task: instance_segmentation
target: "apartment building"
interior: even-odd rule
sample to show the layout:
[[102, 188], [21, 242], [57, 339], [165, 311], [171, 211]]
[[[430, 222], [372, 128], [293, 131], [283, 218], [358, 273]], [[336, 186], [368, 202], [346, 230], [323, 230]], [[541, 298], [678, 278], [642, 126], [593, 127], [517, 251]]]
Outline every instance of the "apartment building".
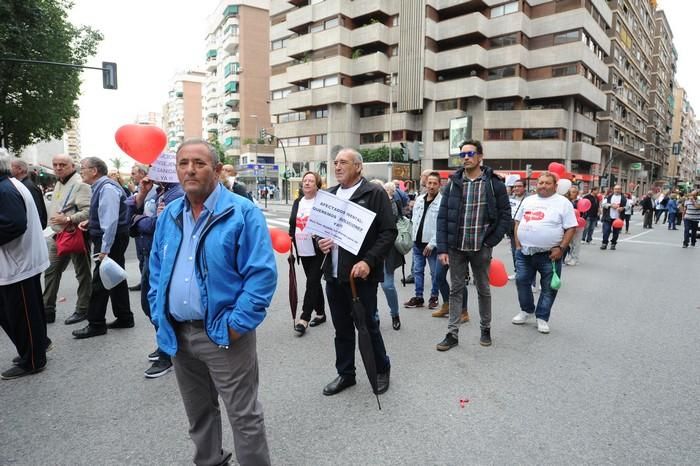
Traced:
[[162, 127], [167, 134], [169, 150], [174, 150], [186, 139], [203, 137], [202, 96], [202, 86], [207, 76], [204, 71], [193, 70], [176, 73], [171, 80], [171, 85], [168, 94], [168, 101], [163, 107]]
[[64, 149], [64, 153], [77, 161], [81, 159], [81, 150], [80, 127], [79, 118], [71, 119], [71, 123], [64, 133], [63, 137]]
[[[488, 165], [503, 171], [523, 171], [529, 163], [534, 170], [543, 169], [552, 161], [565, 161], [573, 172], [589, 178], [592, 166], [600, 164], [601, 149], [594, 145], [597, 129], [595, 114], [607, 110], [605, 87], [610, 75], [605, 61], [610, 53], [611, 10], [604, 0], [511, 1], [493, 0], [464, 1], [426, 0], [271, 0], [270, 107], [276, 136], [280, 139], [297, 175], [308, 169], [325, 172], [334, 149], [341, 145], [361, 148], [397, 147], [400, 142], [422, 141], [424, 154], [423, 168], [447, 169], [458, 163], [450, 136], [451, 122], [463, 122], [460, 136], [483, 140]], [[275, 158], [281, 160], [283, 153], [278, 147]]]
[[680, 183], [694, 185], [698, 160], [698, 154], [700, 139], [698, 124], [694, 111], [687, 98], [686, 90], [676, 84], [674, 88], [674, 107], [672, 129], [672, 148], [667, 171], [664, 175], [672, 184]]
[[271, 147], [259, 144], [260, 130], [271, 127], [268, 107], [270, 67], [269, 60], [269, 0], [222, 0], [208, 19], [207, 47], [205, 67], [207, 74], [204, 84], [204, 128], [209, 138], [215, 138], [221, 143], [227, 156], [232, 157], [236, 164], [273, 164], [274, 158]]
[[653, 4], [647, 0], [612, 0], [607, 3], [613, 14], [612, 27], [607, 31], [611, 41], [610, 54], [604, 62], [609, 66], [608, 82], [604, 87], [607, 101], [606, 110], [598, 113], [598, 137], [595, 142], [602, 150], [603, 155], [599, 173], [606, 181], [607, 185], [621, 184], [628, 190], [636, 190], [637, 194], [645, 192], [650, 183], [649, 175], [651, 167], [647, 160], [646, 146], [654, 52], [655, 12]]
[[672, 32], [664, 12], [658, 9], [654, 15], [654, 43], [652, 63], [652, 76], [649, 100], [647, 131], [647, 141], [645, 149], [645, 155], [651, 167], [651, 180], [658, 186], [663, 186], [669, 180], [663, 177], [669, 170], [671, 150], [671, 135], [674, 104], [674, 79], [676, 68], [677, 54], [672, 42]]

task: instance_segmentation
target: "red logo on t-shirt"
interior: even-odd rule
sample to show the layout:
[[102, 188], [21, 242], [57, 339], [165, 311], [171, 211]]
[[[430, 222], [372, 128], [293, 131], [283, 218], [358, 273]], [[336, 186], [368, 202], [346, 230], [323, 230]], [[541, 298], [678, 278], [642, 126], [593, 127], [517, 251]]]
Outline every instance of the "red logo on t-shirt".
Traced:
[[545, 216], [545, 213], [541, 211], [525, 211], [524, 214], [524, 218], [528, 221], [538, 221], [542, 220]]
[[304, 230], [307, 223], [309, 217], [307, 216], [305, 217], [297, 217], [296, 220], [296, 228], [297, 228], [301, 231], [303, 231]]

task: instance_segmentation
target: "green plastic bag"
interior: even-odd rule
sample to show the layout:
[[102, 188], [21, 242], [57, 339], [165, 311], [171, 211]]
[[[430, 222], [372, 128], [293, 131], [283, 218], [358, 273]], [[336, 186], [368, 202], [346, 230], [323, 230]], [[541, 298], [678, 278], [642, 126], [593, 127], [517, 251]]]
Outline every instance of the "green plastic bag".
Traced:
[[555, 290], [559, 290], [561, 286], [561, 280], [556, 271], [555, 263], [556, 262], [552, 261], [552, 265], [553, 273], [552, 278], [550, 284], [551, 289]]

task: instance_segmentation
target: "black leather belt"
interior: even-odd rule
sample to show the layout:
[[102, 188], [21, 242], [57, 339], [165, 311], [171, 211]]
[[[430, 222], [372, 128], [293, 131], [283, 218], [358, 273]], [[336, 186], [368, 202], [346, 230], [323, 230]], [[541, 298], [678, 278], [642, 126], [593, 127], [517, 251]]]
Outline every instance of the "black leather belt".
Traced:
[[178, 327], [186, 325], [190, 325], [194, 327], [203, 329], [204, 327], [204, 321], [202, 320], [190, 320], [180, 321], [174, 320], [173, 322], [175, 326], [179, 326]]

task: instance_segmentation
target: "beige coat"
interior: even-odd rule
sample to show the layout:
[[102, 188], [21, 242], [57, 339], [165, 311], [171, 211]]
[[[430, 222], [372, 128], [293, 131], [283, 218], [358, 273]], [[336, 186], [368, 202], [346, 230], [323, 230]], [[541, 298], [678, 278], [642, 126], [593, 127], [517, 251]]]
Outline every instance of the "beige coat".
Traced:
[[[48, 217], [50, 218], [57, 213], [64, 213], [70, 216], [72, 224], [76, 225], [82, 221], [88, 219], [91, 196], [91, 187], [82, 181], [80, 174], [76, 172], [67, 180], [65, 185], [59, 181], [57, 181], [54, 188], [53, 195], [48, 211]], [[56, 232], [62, 231], [63, 226], [59, 225], [52, 225], [51, 228]]]

